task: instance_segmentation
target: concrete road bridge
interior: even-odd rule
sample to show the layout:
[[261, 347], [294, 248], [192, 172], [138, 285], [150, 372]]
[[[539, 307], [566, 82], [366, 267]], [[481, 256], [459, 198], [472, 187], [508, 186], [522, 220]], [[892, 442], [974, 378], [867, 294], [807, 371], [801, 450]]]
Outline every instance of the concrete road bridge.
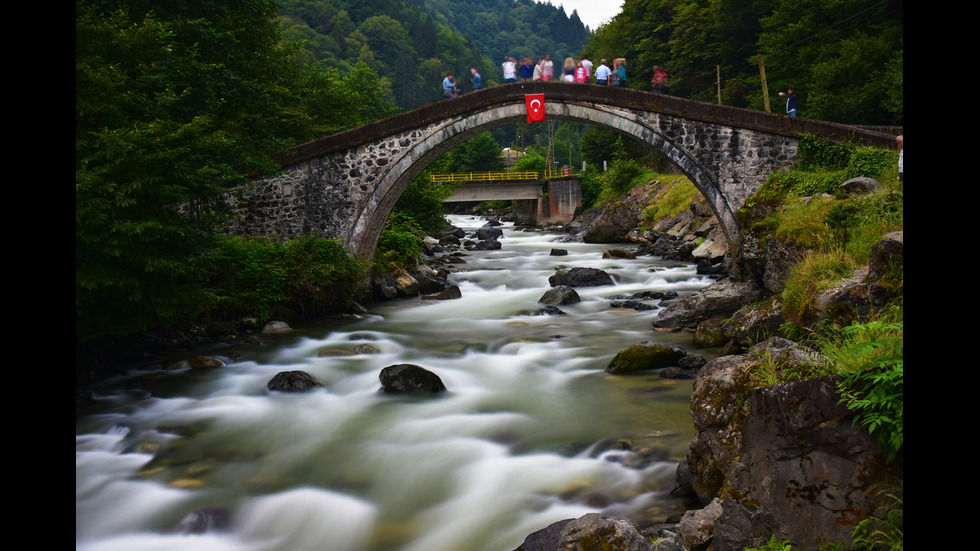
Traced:
[[243, 235], [276, 235], [288, 238], [309, 234], [338, 239], [351, 254], [372, 258], [381, 231], [398, 198], [427, 165], [451, 148], [476, 135], [499, 126], [526, 121], [525, 94], [544, 94], [546, 117], [609, 128], [664, 153], [687, 175], [708, 201], [722, 225], [734, 255], [739, 252], [739, 226], [734, 214], [759, 188], [771, 172], [790, 168], [795, 158], [801, 132], [831, 140], [894, 148], [893, 136], [848, 126], [718, 105], [623, 88], [555, 82], [523, 82], [495, 86], [404, 113], [294, 147], [278, 156], [284, 170], [279, 174], [255, 178], [252, 184], [229, 191], [226, 199], [232, 215], [225, 231]]
[[568, 168], [563, 170], [525, 171], [495, 171], [430, 174], [430, 183], [455, 183], [454, 194], [444, 201], [448, 203], [498, 201], [511, 201], [515, 207], [517, 224], [530, 226], [537, 225], [564, 224], [571, 222], [577, 209], [582, 206], [582, 196], [581, 183]]

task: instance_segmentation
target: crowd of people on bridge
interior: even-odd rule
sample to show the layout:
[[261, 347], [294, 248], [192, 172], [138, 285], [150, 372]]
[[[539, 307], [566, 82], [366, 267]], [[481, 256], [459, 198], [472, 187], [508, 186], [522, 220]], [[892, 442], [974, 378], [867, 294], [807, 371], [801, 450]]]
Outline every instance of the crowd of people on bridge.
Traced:
[[[501, 66], [504, 83], [523, 81], [557, 81], [575, 83], [589, 83], [604, 86], [627, 87], [627, 63], [625, 58], [614, 58], [611, 63], [602, 58], [596, 66], [587, 55], [576, 61], [572, 56], [557, 64], [551, 58], [549, 53], [537, 60], [529, 56], [525, 56], [519, 61], [514, 57], [506, 56]], [[668, 94], [667, 85], [668, 76], [663, 66], [654, 66], [651, 84], [654, 92]], [[455, 97], [462, 93], [452, 72], [448, 72], [443, 82], [443, 95], [447, 98]], [[483, 88], [483, 79], [476, 68], [471, 68], [471, 90], [477, 90]]]
[[[524, 56], [519, 63], [515, 57], [505, 56], [502, 64], [503, 82], [508, 83], [520, 81], [550, 81], [554, 80], [573, 83], [590, 83], [603, 86], [627, 87], [627, 63], [625, 58], [616, 58], [609, 64], [606, 59], [601, 59], [598, 65], [594, 65], [587, 55], [577, 61], [569, 56], [557, 68], [549, 53], [536, 61], [530, 56]], [[662, 65], [654, 65], [651, 77], [651, 88], [654, 93], [669, 94], [667, 83], [670, 77]], [[451, 99], [462, 93], [452, 73], [448, 72], [443, 82], [443, 96]], [[790, 88], [778, 94], [786, 99], [786, 113], [791, 117], [798, 116], [797, 94]], [[476, 68], [471, 68], [471, 90], [477, 90], [483, 87], [482, 77]]]

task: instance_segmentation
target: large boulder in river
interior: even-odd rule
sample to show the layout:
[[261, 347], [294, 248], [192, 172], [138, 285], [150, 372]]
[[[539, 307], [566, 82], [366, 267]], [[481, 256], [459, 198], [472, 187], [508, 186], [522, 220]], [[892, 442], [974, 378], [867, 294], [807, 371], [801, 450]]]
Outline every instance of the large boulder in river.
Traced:
[[610, 275], [602, 270], [594, 268], [575, 267], [566, 272], [561, 271], [549, 277], [549, 284], [553, 287], [564, 285], [571, 287], [587, 287], [609, 285], [613, 285], [614, 281]]
[[581, 298], [578, 294], [572, 287], [565, 285], [557, 285], [544, 293], [538, 302], [552, 306], [558, 306], [577, 303], [581, 302]]
[[433, 372], [414, 364], [397, 364], [383, 368], [379, 376], [383, 392], [390, 393], [430, 394], [443, 392], [447, 390], [440, 378]]
[[457, 285], [453, 284], [440, 291], [433, 293], [420, 296], [422, 300], [452, 300], [461, 298], [461, 290]]
[[317, 380], [307, 373], [302, 371], [286, 371], [276, 374], [267, 384], [267, 391], [292, 392], [305, 392], [322, 386]]
[[641, 533], [636, 524], [628, 519], [604, 516], [598, 513], [589, 513], [565, 525], [561, 532], [558, 545], [555, 549], [563, 551], [648, 551], [650, 547], [649, 539]]
[[476, 230], [475, 234], [479, 240], [488, 240], [492, 239], [495, 240], [503, 236], [503, 231], [489, 223]]
[[673, 366], [677, 366], [682, 359], [687, 356], [687, 352], [678, 347], [669, 346], [659, 343], [644, 342], [630, 347], [617, 353], [606, 368], [606, 372], [613, 374], [621, 374], [644, 370], [657, 369]]
[[762, 296], [761, 292], [755, 284], [750, 282], [741, 283], [730, 279], [725, 279], [710, 285], [669, 305], [659, 312], [658, 316], [652, 323], [654, 329], [662, 331], [674, 331], [688, 327], [694, 328], [701, 321], [712, 318], [728, 316], [747, 304], [759, 300]]

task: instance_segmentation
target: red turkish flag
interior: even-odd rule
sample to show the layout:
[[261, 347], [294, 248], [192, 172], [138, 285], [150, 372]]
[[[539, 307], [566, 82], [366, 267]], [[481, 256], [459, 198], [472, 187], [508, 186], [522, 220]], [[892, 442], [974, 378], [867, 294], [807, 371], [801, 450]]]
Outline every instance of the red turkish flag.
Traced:
[[525, 96], [527, 119], [528, 123], [545, 121], [545, 110], [544, 105], [545, 99], [544, 94], [526, 94]]

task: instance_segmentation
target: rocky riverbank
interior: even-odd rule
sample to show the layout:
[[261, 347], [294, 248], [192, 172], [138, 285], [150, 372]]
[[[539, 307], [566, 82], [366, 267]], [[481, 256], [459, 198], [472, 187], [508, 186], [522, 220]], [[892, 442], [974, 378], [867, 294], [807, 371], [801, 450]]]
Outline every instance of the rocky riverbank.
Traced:
[[[704, 202], [695, 200], [686, 212], [644, 227], [643, 208], [657, 195], [656, 184], [633, 189], [621, 202], [579, 217], [567, 228], [569, 239], [630, 244], [637, 253], [697, 262], [700, 272], [715, 274], [719, 281], [697, 293], [668, 304], [653, 323], [653, 331], [691, 331], [693, 346], [724, 346], [727, 354], [701, 365], [683, 351], [663, 350], [645, 343], [619, 353], [607, 370], [619, 373], [639, 368], [697, 374], [691, 406], [697, 434], [678, 470], [675, 494], [691, 494], [701, 506], [680, 517], [643, 529], [626, 519], [593, 514], [556, 523], [530, 535], [516, 551], [539, 549], [583, 550], [587, 549], [691, 551], [711, 549], [733, 550], [764, 546], [770, 537], [792, 541], [795, 549], [815, 549], [828, 544], [849, 545], [851, 531], [858, 522], [876, 516], [903, 487], [902, 461], [888, 462], [872, 436], [854, 419], [854, 413], [841, 405], [834, 375], [764, 386], [751, 382], [748, 376], [761, 361], [802, 372], [817, 371], [829, 360], [783, 336], [780, 297], [789, 270], [802, 253], [798, 246], [769, 238], [763, 247], [757, 240], [746, 247], [741, 280], [731, 278], [733, 264], [721, 231]], [[817, 319], [847, 322], [863, 319], [903, 292], [885, 277], [894, 266], [903, 264], [903, 234], [899, 231], [882, 237], [872, 250], [871, 261], [816, 298]]]

